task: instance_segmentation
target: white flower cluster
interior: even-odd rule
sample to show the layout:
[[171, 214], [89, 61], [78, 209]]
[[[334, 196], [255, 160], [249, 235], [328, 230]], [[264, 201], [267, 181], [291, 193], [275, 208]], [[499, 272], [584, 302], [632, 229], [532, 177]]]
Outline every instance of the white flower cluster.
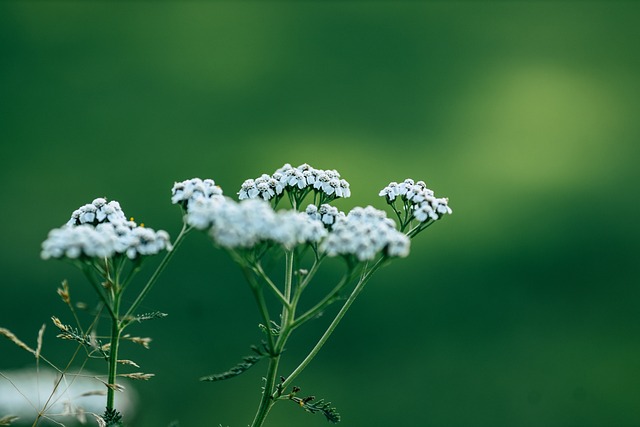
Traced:
[[141, 256], [156, 254], [162, 250], [171, 250], [171, 245], [168, 233], [163, 230], [156, 231], [152, 229], [137, 225], [133, 220], [127, 220], [117, 201], [107, 202], [104, 198], [99, 198], [73, 212], [71, 219], [62, 227], [51, 230], [42, 245], [41, 257], [44, 259], [65, 257], [75, 259], [85, 256], [91, 258], [108, 258], [122, 253], [132, 260]]
[[294, 211], [274, 211], [270, 204], [260, 199], [254, 199], [237, 202], [227, 198], [219, 199], [199, 199], [189, 206], [186, 222], [198, 229], [208, 229], [215, 242], [219, 245], [228, 249], [239, 248], [250, 248], [261, 242], [273, 242], [281, 245], [287, 249], [291, 249], [298, 244], [319, 242], [327, 233], [321, 223], [312, 219], [305, 213]]
[[87, 204], [74, 211], [67, 224], [73, 226], [84, 224], [88, 224], [95, 225], [106, 222], [110, 222], [114, 223], [126, 221], [126, 217], [120, 206], [120, 204], [116, 201], [107, 202], [107, 200], [103, 198], [96, 198], [91, 204]]
[[172, 190], [172, 196], [171, 200], [173, 204], [179, 204], [186, 208], [195, 201], [202, 198], [206, 199], [217, 198], [221, 198], [223, 193], [221, 188], [215, 184], [214, 180], [210, 179], [203, 180], [199, 178], [193, 178], [191, 179], [174, 183]]
[[309, 204], [305, 211], [309, 217], [315, 220], [321, 221], [326, 227], [331, 227], [335, 223], [337, 218], [345, 216], [344, 212], [339, 211], [337, 208], [332, 206], [328, 204], [321, 204], [319, 208], [313, 204]]
[[340, 174], [335, 170], [324, 170], [316, 169], [307, 164], [303, 164], [294, 168], [289, 164], [285, 164], [284, 166], [275, 171], [272, 175], [264, 174], [255, 179], [247, 179], [242, 185], [238, 195], [240, 200], [246, 199], [259, 198], [266, 200], [282, 195], [285, 190], [294, 191], [298, 191], [309, 189], [323, 193], [331, 198], [350, 197], [350, 188], [349, 183], [345, 180], [340, 178]]
[[387, 217], [385, 212], [368, 206], [364, 208], [360, 207], [353, 208], [345, 217], [338, 217], [330, 232], [320, 245], [319, 249], [329, 256], [346, 255], [353, 255], [360, 261], [373, 260], [378, 253], [382, 252], [391, 257], [405, 257], [409, 254], [410, 240], [405, 234], [396, 229], [394, 221]]
[[422, 222], [429, 220], [437, 220], [452, 213], [451, 209], [448, 205], [448, 198], [436, 198], [433, 191], [427, 188], [425, 183], [422, 181], [415, 182], [411, 179], [407, 179], [399, 184], [396, 182], [392, 182], [386, 187], [380, 191], [379, 196], [384, 196], [389, 203], [393, 203], [399, 198], [410, 205], [413, 212], [413, 216], [417, 221]]

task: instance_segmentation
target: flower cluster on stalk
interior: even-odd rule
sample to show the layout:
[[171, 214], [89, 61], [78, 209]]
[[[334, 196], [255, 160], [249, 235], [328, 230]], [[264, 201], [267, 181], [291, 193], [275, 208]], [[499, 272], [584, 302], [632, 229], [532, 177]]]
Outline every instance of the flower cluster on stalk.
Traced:
[[[286, 164], [271, 175], [264, 174], [258, 178], [245, 180], [238, 194], [239, 202], [223, 196], [221, 190], [214, 186], [213, 180], [201, 180], [196, 178], [174, 185], [173, 203], [183, 203], [186, 208], [186, 222], [195, 228], [208, 231], [216, 244], [227, 249], [250, 249], [261, 243], [275, 243], [289, 250], [300, 244], [315, 244], [320, 254], [330, 256], [341, 256], [364, 262], [371, 260], [380, 254], [390, 257], [403, 257], [408, 255], [410, 246], [408, 237], [396, 228], [395, 222], [386, 216], [385, 212], [369, 206], [365, 208], [356, 207], [346, 214], [326, 202], [337, 198], [350, 196], [349, 184], [334, 170], [318, 170], [306, 164], [293, 168], [290, 164]], [[285, 194], [289, 194], [293, 209], [276, 211], [277, 200]], [[201, 188], [204, 182], [209, 182], [209, 188], [219, 189], [208, 194], [202, 191], [198, 194], [183, 189], [191, 187]], [[305, 196], [312, 196], [314, 201], [301, 212], [297, 210]]]
[[96, 198], [92, 203], [84, 205], [73, 212], [68, 222], [61, 227], [51, 230], [42, 245], [41, 257], [45, 259], [54, 258], [62, 258], [77, 259], [82, 257], [95, 258], [109, 258], [120, 255], [133, 259], [143, 256], [156, 254], [163, 250], [172, 250], [169, 235], [164, 229], [156, 231], [138, 224], [132, 219], [128, 221], [117, 200], [108, 202], [103, 198]]
[[[423, 223], [440, 219], [445, 215], [450, 215], [452, 211], [448, 204], [448, 198], [437, 198], [432, 190], [426, 187], [425, 181], [418, 181], [408, 178], [401, 183], [391, 182], [379, 192], [379, 196], [384, 197], [393, 208], [400, 220], [403, 228], [413, 220]], [[398, 200], [401, 200], [403, 204], [404, 214], [398, 210], [395, 205]]]
[[372, 260], [381, 252], [390, 257], [405, 257], [409, 254], [410, 240], [405, 234], [397, 230], [394, 221], [386, 216], [386, 212], [368, 206], [364, 208], [360, 207], [353, 208], [345, 217], [338, 217], [330, 233], [320, 246], [320, 250], [330, 256], [354, 256], [360, 261]]
[[241, 186], [238, 196], [239, 200], [258, 198], [265, 200], [273, 200], [277, 203], [286, 192], [292, 202], [299, 203], [305, 196], [311, 192], [323, 203], [338, 198], [350, 197], [350, 184], [344, 180], [336, 170], [323, 170], [314, 168], [306, 163], [293, 168], [289, 163], [276, 170], [272, 175], [264, 174], [257, 178], [245, 180]]
[[203, 230], [208, 230], [211, 236], [218, 245], [228, 249], [253, 247], [259, 243], [268, 242], [279, 244], [288, 249], [292, 249], [296, 245], [306, 243], [316, 243], [327, 234], [321, 223], [313, 220], [304, 213], [291, 210], [276, 211], [265, 201], [258, 199], [245, 200], [238, 202], [228, 198], [214, 200], [200, 199], [188, 207], [186, 222], [197, 228]]
[[322, 204], [318, 207], [313, 204], [309, 204], [305, 211], [310, 218], [320, 221], [328, 228], [331, 228], [335, 223], [337, 219], [345, 216], [344, 212], [340, 211], [335, 207], [328, 204]]
[[178, 204], [187, 209], [190, 204], [200, 199], [214, 199], [222, 197], [223, 193], [221, 188], [215, 184], [214, 180], [210, 179], [203, 180], [198, 178], [194, 178], [184, 181], [175, 183], [172, 189], [172, 196], [171, 200], [173, 204]]

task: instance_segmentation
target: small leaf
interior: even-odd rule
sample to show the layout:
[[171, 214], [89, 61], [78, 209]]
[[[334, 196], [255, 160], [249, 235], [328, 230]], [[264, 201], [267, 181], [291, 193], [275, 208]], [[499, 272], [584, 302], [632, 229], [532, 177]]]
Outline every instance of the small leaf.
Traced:
[[133, 317], [132, 320], [134, 321], [141, 322], [147, 320], [157, 319], [160, 318], [164, 318], [168, 316], [168, 314], [156, 311], [157, 312], [153, 312], [141, 314]]
[[243, 356], [243, 361], [239, 363], [223, 373], [210, 375], [209, 376], [201, 377], [199, 381], [207, 381], [212, 382], [219, 381], [235, 377], [243, 373], [249, 369], [264, 357], [262, 356], [252, 356]]
[[117, 410], [113, 409], [108, 409], [108, 407], [102, 417], [105, 427], [123, 427], [122, 418], [121, 414]]
[[340, 415], [334, 407], [332, 407], [331, 402], [327, 402], [323, 399], [315, 401], [315, 396], [310, 396], [303, 398], [296, 397], [295, 392], [299, 391], [299, 388], [289, 395], [289, 399], [295, 402], [307, 412], [314, 414], [319, 412], [322, 413], [329, 422], [335, 424], [341, 421]]
[[210, 375], [200, 378], [200, 381], [207, 381], [212, 382], [219, 381], [235, 377], [245, 372], [262, 359], [270, 354], [269, 353], [264, 342], [263, 341], [261, 348], [252, 344], [251, 349], [257, 354], [243, 357], [243, 361], [239, 363], [223, 373]]

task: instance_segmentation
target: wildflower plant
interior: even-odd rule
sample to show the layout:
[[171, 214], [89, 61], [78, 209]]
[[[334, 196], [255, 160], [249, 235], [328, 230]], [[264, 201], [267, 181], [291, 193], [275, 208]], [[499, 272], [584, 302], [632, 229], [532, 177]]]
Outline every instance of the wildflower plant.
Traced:
[[[300, 396], [301, 389], [293, 383], [319, 352], [375, 271], [395, 258], [408, 256], [410, 248], [410, 239], [444, 216], [451, 213], [447, 199], [435, 197], [422, 181], [405, 180], [402, 184], [391, 183], [380, 192], [396, 215], [399, 225], [384, 212], [371, 206], [354, 208], [346, 214], [330, 203], [350, 196], [350, 185], [336, 170], [318, 170], [306, 164], [296, 167], [286, 164], [273, 173], [244, 181], [237, 194], [239, 202], [225, 196], [221, 192], [207, 198], [184, 190], [193, 180], [175, 184], [172, 201], [181, 204], [185, 211], [185, 223], [208, 234], [216, 245], [225, 250], [241, 269], [255, 298], [262, 321], [260, 325], [265, 341], [252, 347], [254, 354], [244, 358], [242, 362], [223, 373], [203, 377], [202, 381], [218, 381], [239, 375], [263, 359], [268, 360], [262, 395], [251, 427], [262, 426], [273, 405], [280, 401], [291, 401], [310, 413], [322, 413], [330, 423], [340, 422], [340, 415], [331, 403], [311, 395]], [[292, 333], [306, 323], [320, 316], [330, 305], [342, 301], [342, 306], [316, 343], [292, 371], [282, 374], [278, 368]], [[344, 271], [331, 286], [321, 285], [328, 291], [316, 301], [305, 301], [305, 291], [315, 285], [314, 279], [325, 259], [339, 257], [344, 261]], [[281, 258], [284, 272], [274, 272], [268, 267]], [[288, 208], [276, 210], [283, 200], [288, 203]]]
[[[127, 340], [147, 347], [151, 338], [133, 337], [123, 332], [129, 325], [151, 319], [165, 317], [164, 312], [138, 313], [138, 308], [156, 281], [189, 228], [185, 224], [173, 245], [168, 234], [165, 230], [154, 230], [127, 218], [117, 201], [108, 201], [104, 198], [98, 198], [74, 211], [66, 224], [49, 232], [47, 239], [43, 242], [41, 255], [42, 259], [63, 259], [80, 269], [94, 290], [100, 302], [97, 316], [88, 328], [83, 328], [70, 300], [68, 284], [66, 280], [58, 293], [71, 309], [78, 326], [73, 328], [54, 316], [52, 320], [59, 331], [59, 338], [78, 342], [87, 349], [88, 356], [103, 358], [107, 364], [107, 377], [102, 381], [106, 388], [106, 408], [104, 414], [97, 416], [98, 421], [108, 426], [122, 425], [122, 417], [115, 406], [115, 393], [123, 389], [117, 382], [117, 377], [146, 380], [154, 375], [139, 372], [118, 374], [118, 364], [138, 366], [135, 362], [119, 358], [121, 340]], [[145, 285], [137, 289], [137, 295], [129, 306], [124, 306], [123, 299], [125, 292], [133, 290], [131, 284], [147, 259], [162, 253], [164, 257]], [[97, 321], [103, 312], [110, 320], [109, 333], [103, 337], [109, 342], [103, 343], [97, 332]]]
[[[175, 183], [171, 191], [171, 201], [182, 209], [182, 229], [173, 243], [165, 230], [155, 231], [126, 217], [118, 202], [98, 198], [74, 211], [66, 224], [51, 231], [42, 245], [41, 258], [66, 260], [81, 270], [98, 297], [99, 305], [92, 324], [83, 328], [71, 301], [67, 281], [57, 292], [73, 313], [77, 327], [72, 327], [56, 317], [52, 318], [60, 338], [73, 341], [86, 350], [87, 357], [103, 358], [107, 365], [105, 379], [97, 378], [106, 388], [106, 409], [102, 415], [94, 414], [100, 426], [124, 426], [114, 400], [115, 393], [122, 390], [117, 378], [148, 380], [154, 375], [140, 372], [118, 374], [118, 365], [140, 367], [136, 362], [119, 358], [121, 340], [128, 340], [147, 347], [150, 339], [123, 333], [131, 324], [166, 316], [161, 312], [139, 313], [138, 309], [186, 235], [193, 229], [201, 230], [239, 266], [255, 299], [260, 319], [261, 343], [251, 346], [253, 353], [225, 372], [201, 377], [202, 381], [218, 381], [236, 377], [263, 360], [268, 363], [257, 410], [250, 426], [262, 426], [273, 406], [280, 401], [288, 401], [310, 413], [322, 413], [330, 423], [340, 422], [340, 415], [330, 402], [305, 393], [294, 382], [320, 351], [355, 300], [376, 271], [394, 259], [409, 256], [411, 239], [451, 212], [446, 198], [439, 198], [421, 181], [392, 182], [379, 192], [396, 218], [388, 218], [386, 211], [369, 206], [356, 207], [345, 213], [332, 203], [351, 196], [350, 184], [335, 170], [321, 170], [305, 164], [296, 167], [286, 164], [274, 172], [243, 181], [235, 200], [225, 195], [212, 179], [195, 178]], [[318, 318], [331, 306], [339, 302], [340, 306], [325, 330], [293, 370], [281, 373], [281, 362], [290, 339], [298, 328]], [[342, 272], [329, 283], [318, 283], [317, 274], [328, 258], [341, 259]], [[157, 254], [163, 257], [144, 285], [131, 285], [147, 259]], [[44, 326], [39, 334], [37, 350], [33, 350], [4, 328], [0, 328], [0, 334], [39, 358]], [[103, 315], [110, 319], [109, 334], [98, 335], [98, 321]], [[44, 359], [63, 376], [66, 372]], [[131, 304], [124, 304], [125, 291]]]

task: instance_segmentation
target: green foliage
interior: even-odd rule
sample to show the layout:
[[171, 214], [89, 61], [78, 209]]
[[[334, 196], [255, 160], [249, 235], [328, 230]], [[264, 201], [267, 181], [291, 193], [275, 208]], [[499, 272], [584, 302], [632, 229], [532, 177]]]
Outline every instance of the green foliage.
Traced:
[[105, 427], [124, 427], [121, 414], [116, 410], [107, 408], [103, 416], [102, 417], [105, 422]]
[[341, 421], [341, 418], [335, 407], [332, 407], [331, 402], [328, 402], [322, 399], [316, 401], [314, 396], [309, 396], [304, 398], [300, 398], [290, 395], [289, 399], [295, 402], [306, 411], [313, 414], [318, 413], [322, 413], [330, 423], [336, 424]]
[[245, 372], [261, 360], [269, 355], [264, 342], [261, 347], [253, 345], [251, 348], [256, 354], [243, 357], [242, 361], [228, 370], [224, 372], [203, 377], [200, 378], [200, 381], [214, 382], [224, 380], [235, 377]]

